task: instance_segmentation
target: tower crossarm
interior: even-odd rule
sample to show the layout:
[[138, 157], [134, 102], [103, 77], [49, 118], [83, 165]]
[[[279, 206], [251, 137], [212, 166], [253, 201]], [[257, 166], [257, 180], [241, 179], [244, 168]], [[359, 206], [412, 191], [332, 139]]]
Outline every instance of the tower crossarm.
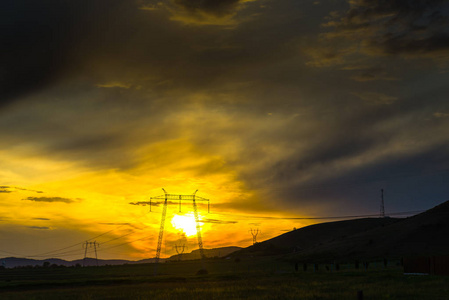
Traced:
[[194, 201], [192, 200], [199, 201], [209, 201], [209, 199], [208, 199], [193, 195], [185, 195], [169, 194], [165, 194], [167, 195], [162, 195], [149, 198], [152, 200], [165, 200], [165, 199], [173, 201], [173, 200], [180, 201]]

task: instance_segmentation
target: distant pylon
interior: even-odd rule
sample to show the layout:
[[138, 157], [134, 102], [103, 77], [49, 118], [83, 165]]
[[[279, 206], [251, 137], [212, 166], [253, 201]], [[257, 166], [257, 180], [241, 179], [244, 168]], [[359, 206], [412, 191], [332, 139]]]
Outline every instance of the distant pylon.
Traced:
[[85, 252], [83, 260], [83, 266], [85, 266], [85, 261], [87, 257], [87, 249], [90, 248], [94, 247], [95, 256], [96, 264], [98, 267], [98, 262], [97, 249], [96, 249], [98, 245], [99, 248], [99, 243], [95, 242], [97, 241], [91, 242], [86, 241], [83, 245], [84, 249], [85, 247]]
[[178, 260], [179, 261], [183, 260], [182, 259], [182, 254], [183, 254], [185, 249], [185, 245], [184, 244], [181, 246], [175, 245], [175, 249], [178, 255], [179, 255]]
[[251, 227], [250, 232], [253, 238], [253, 245], [257, 243], [257, 237], [258, 233], [260, 233], [259, 229], [258, 228], [254, 230]]
[[384, 191], [385, 190], [381, 189], [381, 197], [380, 212], [380, 217], [383, 218], [385, 217], [384, 202]]

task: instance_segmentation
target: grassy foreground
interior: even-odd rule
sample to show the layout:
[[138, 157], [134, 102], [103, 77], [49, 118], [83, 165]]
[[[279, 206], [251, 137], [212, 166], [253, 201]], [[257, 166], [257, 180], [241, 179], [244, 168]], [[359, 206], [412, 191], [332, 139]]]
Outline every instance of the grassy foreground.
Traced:
[[158, 269], [158, 276], [154, 276], [154, 265], [134, 265], [76, 268], [60, 268], [18, 269], [0, 270], [0, 299], [158, 299], [318, 299], [357, 299], [357, 291], [363, 291], [364, 299], [449, 299], [449, 277], [429, 276], [415, 276], [403, 275], [401, 267], [393, 266], [386, 269], [375, 265], [367, 270], [356, 270], [345, 265], [338, 271], [327, 271], [323, 264], [317, 272], [310, 268], [306, 271], [301, 270], [295, 271], [294, 266], [286, 263], [263, 259], [248, 259], [240, 262], [221, 260], [208, 261], [205, 266], [209, 273], [208, 275], [195, 275], [201, 267], [200, 262], [186, 262], [161, 264]]

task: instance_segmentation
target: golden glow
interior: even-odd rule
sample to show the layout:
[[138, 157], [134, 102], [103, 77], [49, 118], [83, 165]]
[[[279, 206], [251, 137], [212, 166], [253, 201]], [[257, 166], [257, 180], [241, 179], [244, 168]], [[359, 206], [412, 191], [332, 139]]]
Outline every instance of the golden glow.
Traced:
[[[171, 123], [179, 122], [183, 130], [180, 138], [163, 141], [139, 143], [137, 139], [132, 146], [123, 150], [133, 157], [135, 164], [126, 169], [104, 168], [96, 169], [69, 159], [40, 155], [27, 148], [0, 150], [0, 165], [5, 166], [0, 171], [0, 185], [23, 188], [0, 193], [0, 215], [4, 216], [0, 225], [0, 231], [7, 232], [13, 237], [26, 233], [28, 237], [26, 246], [18, 242], [5, 250], [24, 255], [32, 255], [53, 250], [101, 235], [95, 240], [100, 243], [111, 240], [109, 244], [115, 248], [101, 247], [99, 254], [103, 259], [140, 259], [154, 257], [158, 239], [162, 208], [161, 202], [153, 205], [151, 212], [148, 205], [130, 205], [148, 202], [149, 197], [163, 195], [162, 186], [171, 194], [190, 194], [199, 189], [198, 196], [211, 199], [210, 214], [206, 202], [198, 202], [201, 231], [205, 249], [233, 245], [246, 246], [251, 244], [252, 238], [247, 232], [259, 219], [241, 218], [232, 214], [255, 214], [252, 210], [251, 193], [237, 177], [238, 170], [227, 168], [225, 157], [233, 157], [241, 145], [232, 142], [219, 153], [212, 153], [206, 148], [196, 146], [189, 138], [193, 133], [188, 130], [199, 116], [197, 111], [169, 117]], [[182, 204], [185, 213], [178, 213], [177, 203], [168, 205], [164, 240], [167, 244], [167, 252], [161, 255], [169, 257], [177, 252], [170, 246], [174, 243], [185, 244], [192, 250], [197, 249], [196, 224], [190, 201]], [[274, 221], [264, 220], [263, 235], [257, 237], [262, 240], [294, 226], [290, 221]], [[74, 252], [60, 257], [68, 260], [77, 259], [84, 254], [79, 246], [80, 253]], [[225, 125], [229, 120], [218, 114], [213, 114], [211, 118]], [[234, 198], [247, 205], [234, 208]], [[35, 242], [44, 238], [53, 240], [54, 244]], [[22, 250], [32, 248], [38, 244], [35, 253]]]
[[[197, 234], [195, 217], [194, 217], [193, 213], [188, 213], [190, 214], [178, 215], [179, 214], [174, 215], [171, 221], [172, 226], [176, 229], [180, 230], [184, 232], [186, 236], [192, 236]], [[201, 227], [201, 222], [200, 225]]]

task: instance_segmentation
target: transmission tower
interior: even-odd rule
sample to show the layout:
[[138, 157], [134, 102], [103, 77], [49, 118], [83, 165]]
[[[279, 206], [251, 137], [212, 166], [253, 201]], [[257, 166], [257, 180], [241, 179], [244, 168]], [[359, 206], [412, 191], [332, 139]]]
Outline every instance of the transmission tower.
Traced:
[[385, 190], [381, 189], [381, 196], [380, 211], [380, 216], [381, 218], [385, 218], [384, 202], [384, 191]]
[[175, 245], [175, 249], [178, 255], [179, 255], [178, 260], [179, 261], [183, 260], [182, 259], [182, 255], [184, 252], [185, 248], [186, 248], [184, 244], [181, 246]]
[[98, 260], [97, 251], [97, 247], [99, 247], [99, 243], [95, 242], [97, 241], [91, 242], [86, 241], [83, 245], [85, 252], [83, 260], [83, 266], [85, 266], [85, 261], [87, 257], [87, 249], [92, 247], [94, 248], [96, 264], [98, 267]]
[[181, 201], [192, 201], [193, 205], [194, 213], [196, 224], [198, 243], [201, 258], [204, 270], [204, 254], [202, 238], [197, 206], [197, 201], [203, 201], [208, 203], [208, 214], [210, 211], [210, 204], [209, 200], [201, 197], [196, 196], [197, 190], [191, 195], [168, 194], [163, 188], [164, 195], [162, 195], [150, 198], [150, 212], [151, 210], [151, 200], [153, 199], [164, 200], [164, 202], [161, 219], [160, 228], [156, 253], [155, 262], [155, 269], [154, 273], [157, 274], [157, 267], [160, 259], [160, 255], [162, 242], [164, 231], [168, 200], [175, 201], [179, 201], [179, 211], [181, 211]]
[[251, 227], [250, 232], [253, 238], [253, 244], [254, 246], [257, 242], [257, 237], [258, 233], [260, 233], [259, 229], [258, 228], [254, 230]]

